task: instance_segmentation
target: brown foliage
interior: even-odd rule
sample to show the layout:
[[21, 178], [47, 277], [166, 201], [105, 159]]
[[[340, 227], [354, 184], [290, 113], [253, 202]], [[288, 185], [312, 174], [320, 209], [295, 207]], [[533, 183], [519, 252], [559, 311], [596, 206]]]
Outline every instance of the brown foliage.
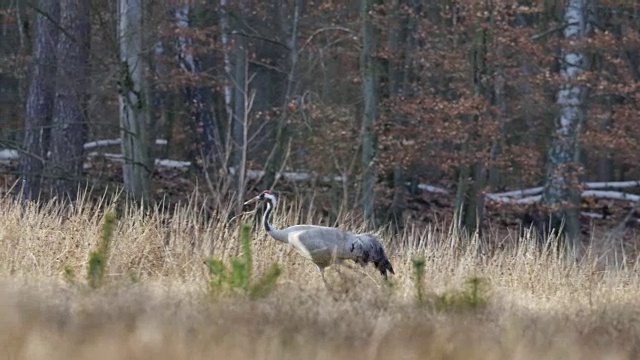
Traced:
[[[384, 112], [378, 125], [382, 168], [389, 171], [394, 163], [408, 168], [417, 164], [446, 173], [462, 166], [480, 162], [507, 175], [496, 187], [535, 182], [543, 176], [546, 149], [555, 117], [555, 94], [565, 81], [557, 72], [558, 50], [562, 41], [561, 30], [551, 31], [560, 25], [550, 14], [555, 10], [551, 8], [514, 7], [508, 2], [482, 3], [466, 1], [457, 4], [455, 10], [444, 8], [434, 16], [426, 13], [418, 15], [416, 29], [410, 36], [417, 41], [405, 50], [412, 76], [405, 83], [405, 92], [384, 102]], [[575, 46], [586, 54], [592, 67], [578, 80], [590, 89], [587, 116], [581, 143], [587, 154], [601, 154], [606, 150], [614, 163], [623, 166], [637, 163], [638, 127], [633, 125], [637, 112], [638, 79], [633, 79], [633, 68], [623, 52], [638, 50], [638, 28], [628, 19], [607, 17], [603, 14], [614, 9], [603, 7], [601, 11], [602, 27], [590, 39]]]

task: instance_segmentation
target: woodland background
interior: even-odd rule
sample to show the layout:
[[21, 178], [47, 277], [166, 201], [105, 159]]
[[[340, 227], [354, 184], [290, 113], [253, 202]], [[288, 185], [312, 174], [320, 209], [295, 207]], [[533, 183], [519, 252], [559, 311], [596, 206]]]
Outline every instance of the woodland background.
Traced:
[[248, 193], [268, 188], [305, 197], [330, 220], [348, 212], [372, 225], [402, 229], [409, 222], [449, 222], [458, 214], [455, 225], [470, 232], [492, 226], [534, 225], [542, 232], [562, 228], [574, 242], [590, 238], [594, 223], [602, 230], [630, 231], [638, 222], [635, 218], [640, 156], [640, 91], [640, 5], [634, 0], [505, 1], [499, 0], [377, 0], [341, 1], [279, 0], [151, 1], [0, 0], [0, 153], [5, 190], [27, 201], [55, 197], [74, 201], [78, 188], [123, 185], [129, 195], [150, 202], [187, 199], [196, 187], [213, 205], [235, 200], [238, 214]]

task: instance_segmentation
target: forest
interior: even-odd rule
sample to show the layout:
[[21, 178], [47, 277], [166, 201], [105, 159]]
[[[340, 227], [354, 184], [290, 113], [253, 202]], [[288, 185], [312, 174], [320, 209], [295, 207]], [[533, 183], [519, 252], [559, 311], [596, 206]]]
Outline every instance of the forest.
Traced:
[[[95, 2], [2, 1], [0, 16], [3, 29], [0, 55], [3, 167], [10, 189], [28, 200], [54, 198], [73, 200], [82, 187], [122, 186], [132, 197], [153, 202], [174, 193], [179, 200], [198, 187], [217, 202], [235, 199], [238, 213], [247, 191], [272, 188], [305, 198], [312, 192], [331, 222], [346, 210], [358, 213], [372, 228], [386, 226], [401, 230], [407, 221], [450, 222], [470, 232], [483, 231], [488, 222], [535, 227], [546, 236], [552, 231], [568, 235], [576, 245], [581, 243], [595, 218], [600, 229], [624, 228], [635, 223], [639, 131], [633, 124], [638, 113], [640, 69], [640, 10], [635, 1], [415, 1], [312, 2], [308, 0], [256, 2], [246, 1], [153, 1]], [[438, 212], [438, 218], [423, 215]]]
[[[0, 357], [12, 359], [396, 359], [635, 359], [640, 357], [640, 170], [640, 3], [636, 0], [117, 0], [0, 0]], [[325, 238], [348, 230], [364, 257], [327, 265], [300, 251], [301, 238], [275, 238], [273, 230], [299, 224], [326, 226], [313, 241], [321, 246], [342, 237]], [[379, 238], [378, 259], [365, 250]]]

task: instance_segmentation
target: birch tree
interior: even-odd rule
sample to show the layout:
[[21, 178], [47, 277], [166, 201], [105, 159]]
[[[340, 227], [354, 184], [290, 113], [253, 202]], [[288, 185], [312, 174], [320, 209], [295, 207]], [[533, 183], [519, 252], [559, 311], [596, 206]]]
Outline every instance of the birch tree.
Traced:
[[75, 200], [82, 171], [84, 156], [84, 144], [86, 140], [86, 111], [89, 68], [90, 26], [90, 5], [88, 1], [62, 0], [60, 4], [60, 27], [65, 30], [61, 33], [56, 47], [57, 67], [55, 78], [56, 85], [53, 114], [51, 165], [51, 172], [54, 177], [57, 194], [62, 199]]
[[228, 0], [220, 0], [220, 30], [223, 55], [223, 71], [225, 76], [223, 82], [223, 91], [226, 114], [230, 117], [233, 112], [232, 106], [233, 94], [233, 87], [232, 87], [229, 79], [231, 78], [232, 68], [230, 57], [229, 44], [229, 30], [230, 26], [229, 21]]
[[53, 108], [55, 78], [51, 75], [56, 73], [55, 52], [58, 35], [56, 24], [59, 20], [59, 6], [58, 2], [47, 0], [40, 0], [37, 5], [39, 10], [36, 15], [32, 70], [26, 107], [25, 122], [25, 135], [23, 141], [23, 151], [20, 158], [21, 190], [24, 199], [34, 200], [39, 196], [45, 160], [48, 151]]
[[141, 0], [119, 0], [119, 19], [118, 36], [120, 44], [120, 54], [121, 68], [119, 88], [120, 119], [121, 135], [121, 146], [125, 161], [123, 165], [123, 179], [125, 188], [129, 194], [140, 199], [145, 199], [149, 197], [150, 177], [152, 164], [150, 160], [147, 127], [147, 105], [145, 101], [144, 70], [145, 66], [142, 54], [142, 7]]
[[[213, 163], [219, 163], [219, 156], [222, 151], [218, 122], [213, 109], [213, 96], [210, 86], [199, 84], [196, 84], [185, 87], [185, 98], [193, 121], [200, 132], [200, 149], [204, 157], [205, 167]], [[178, 50], [177, 48], [179, 66], [186, 72], [196, 77], [202, 73], [202, 67], [198, 58], [194, 53], [194, 46], [193, 41], [187, 33], [192, 26], [192, 16], [193, 8], [190, 4], [185, 4], [176, 8], [174, 12], [176, 23], [181, 32], [178, 38]]]
[[565, 8], [564, 16], [565, 26], [564, 30], [565, 46], [562, 52], [561, 65], [561, 75], [564, 81], [557, 95], [557, 104], [559, 108], [553, 140], [548, 155], [548, 168], [542, 196], [542, 203], [551, 208], [551, 228], [558, 230], [563, 222], [565, 236], [569, 239], [568, 245], [577, 240], [580, 233], [579, 214], [579, 195], [577, 187], [576, 169], [578, 165], [579, 133], [584, 118], [586, 89], [576, 82], [586, 69], [586, 60], [584, 54], [576, 47], [587, 37], [590, 27], [587, 21], [587, 0], [569, 0]]
[[[237, 34], [234, 39], [233, 50], [233, 112], [231, 132], [233, 147], [232, 167], [236, 169], [235, 180], [237, 199], [237, 211], [240, 212], [242, 208], [242, 197], [244, 193], [244, 184], [246, 155], [246, 141], [247, 137], [246, 120], [248, 113], [249, 98], [247, 93], [248, 87], [247, 71], [248, 65], [248, 42], [246, 37], [241, 34]], [[239, 33], [242, 32], [248, 5], [246, 0], [240, 0], [238, 3], [238, 17], [236, 20], [236, 29]]]

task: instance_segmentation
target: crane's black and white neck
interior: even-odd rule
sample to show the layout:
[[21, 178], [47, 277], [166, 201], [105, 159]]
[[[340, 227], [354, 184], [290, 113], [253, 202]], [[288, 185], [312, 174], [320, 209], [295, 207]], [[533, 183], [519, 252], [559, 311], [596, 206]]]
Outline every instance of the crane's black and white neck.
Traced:
[[265, 212], [263, 216], [263, 223], [266, 231], [270, 233], [274, 230], [270, 222], [270, 217], [272, 212], [275, 208], [277, 203], [277, 199], [276, 195], [270, 192], [265, 191], [261, 195], [266, 203], [266, 208]]
[[278, 198], [271, 190], [265, 190], [254, 198], [251, 199], [244, 203], [246, 205], [252, 203], [256, 201], [262, 201], [266, 202], [266, 209], [263, 216], [263, 224], [266, 231], [273, 237], [277, 240], [281, 241], [286, 242], [286, 236], [282, 236], [270, 223], [270, 217], [272, 212], [276, 207]]

